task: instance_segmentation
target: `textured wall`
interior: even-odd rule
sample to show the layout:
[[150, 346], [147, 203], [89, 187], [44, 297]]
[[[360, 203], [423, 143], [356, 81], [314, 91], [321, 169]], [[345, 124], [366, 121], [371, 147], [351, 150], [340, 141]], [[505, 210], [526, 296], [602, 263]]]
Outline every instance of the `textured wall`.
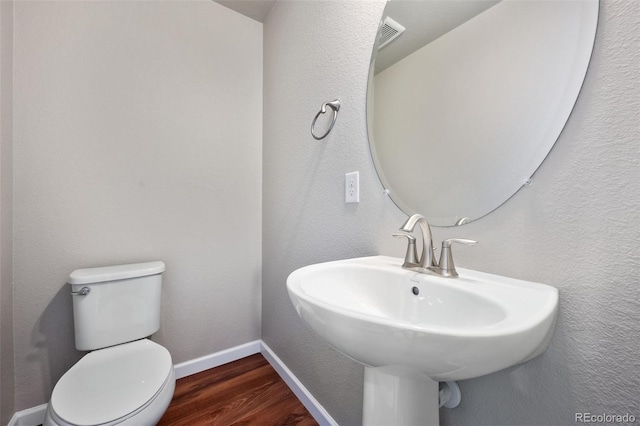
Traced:
[[[355, 362], [339, 354], [314, 335], [297, 315], [286, 292], [285, 282], [289, 273], [299, 267], [318, 262], [381, 253], [384, 245], [393, 247], [384, 254], [400, 254], [403, 245], [390, 237], [406, 217], [383, 194], [373, 167], [367, 144], [365, 100], [370, 54], [384, 2], [354, 2], [313, 1], [309, 2], [277, 2], [264, 23], [263, 213], [263, 339], [341, 425], [355, 425], [361, 421], [363, 368]], [[314, 140], [309, 131], [310, 124], [322, 103], [339, 97], [343, 104], [336, 124], [330, 136], [321, 141]], [[361, 202], [357, 204], [344, 204], [344, 173], [360, 170]]]
[[[640, 418], [638, 395], [640, 391], [640, 302], [639, 277], [640, 203], [639, 130], [640, 94], [638, 71], [640, 38], [639, 3], [630, 0], [610, 1], [602, 1], [599, 25], [591, 66], [578, 102], [554, 149], [535, 175], [533, 185], [521, 191], [499, 209], [478, 221], [459, 228], [434, 228], [434, 238], [465, 237], [480, 240], [479, 246], [458, 248], [455, 262], [460, 266], [503, 275], [547, 283], [560, 289], [561, 307], [555, 336], [547, 352], [530, 362], [485, 377], [461, 382], [463, 402], [456, 410], [442, 410], [442, 425], [574, 425], [574, 412], [634, 413]], [[383, 3], [379, 2], [278, 2], [265, 22], [265, 81], [263, 179], [263, 337], [341, 425], [356, 425], [361, 419], [362, 367], [328, 347], [305, 326], [297, 316], [286, 293], [285, 279], [292, 270], [311, 263], [372, 254], [403, 255], [403, 243], [389, 237], [406, 217], [382, 193], [367, 148], [365, 113], [366, 81], [370, 52]], [[332, 135], [320, 143], [311, 139], [308, 126], [321, 103], [339, 96], [344, 105]], [[361, 204], [343, 204], [343, 173], [359, 169], [361, 176]]]
[[72, 269], [158, 259], [166, 262], [161, 330], [154, 338], [169, 349], [177, 363], [260, 338], [262, 38], [262, 25], [213, 2], [16, 2], [15, 27], [15, 156], [15, 227], [14, 250], [17, 411], [46, 402], [57, 379], [83, 354], [74, 349], [71, 298], [65, 281]]
[[13, 1], [0, 1], [0, 424], [7, 424], [13, 414], [15, 398], [13, 336], [13, 300], [12, 249], [13, 219], [12, 182], [13, 113], [12, 106], [13, 78]]

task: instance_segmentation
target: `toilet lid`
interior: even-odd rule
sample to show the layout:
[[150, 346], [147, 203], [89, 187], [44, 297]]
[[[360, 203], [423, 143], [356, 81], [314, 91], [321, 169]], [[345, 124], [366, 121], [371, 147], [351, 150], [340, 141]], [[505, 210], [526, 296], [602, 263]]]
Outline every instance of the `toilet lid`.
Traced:
[[97, 425], [110, 422], [123, 417], [141, 408], [159, 392], [170, 373], [172, 366], [171, 356], [165, 348], [147, 339], [127, 343], [94, 351], [86, 355], [69, 370], [57, 383], [51, 396], [51, 405], [56, 414], [66, 422], [77, 425]]

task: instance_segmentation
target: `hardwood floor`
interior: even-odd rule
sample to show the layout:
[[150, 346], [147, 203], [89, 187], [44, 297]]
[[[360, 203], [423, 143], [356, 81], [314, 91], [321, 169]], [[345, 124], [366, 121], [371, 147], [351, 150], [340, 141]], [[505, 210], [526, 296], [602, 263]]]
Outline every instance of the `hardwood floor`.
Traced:
[[318, 424], [266, 360], [261, 354], [256, 354], [237, 361], [177, 380], [174, 396], [168, 409], [158, 424], [159, 426], [234, 425], [256, 425], [263, 426], [292, 425], [309, 426]]

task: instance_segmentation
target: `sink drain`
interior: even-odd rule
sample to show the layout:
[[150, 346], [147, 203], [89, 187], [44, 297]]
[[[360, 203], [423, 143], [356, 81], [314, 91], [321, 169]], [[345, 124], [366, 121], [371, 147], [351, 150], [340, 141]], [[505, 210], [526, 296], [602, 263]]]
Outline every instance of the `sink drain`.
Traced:
[[412, 293], [415, 295], [419, 295], [420, 290], [419, 289], [418, 287], [414, 286], [412, 289]]

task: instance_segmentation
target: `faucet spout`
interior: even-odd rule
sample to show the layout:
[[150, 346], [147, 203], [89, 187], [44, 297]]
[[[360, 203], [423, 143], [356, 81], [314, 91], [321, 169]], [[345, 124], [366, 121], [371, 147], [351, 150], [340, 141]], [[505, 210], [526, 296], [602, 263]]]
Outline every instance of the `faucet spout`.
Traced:
[[409, 233], [413, 232], [416, 225], [419, 225], [421, 230], [423, 247], [422, 248], [422, 252], [418, 261], [418, 266], [425, 269], [432, 267], [437, 266], [433, 252], [433, 244], [430, 226], [426, 218], [419, 214], [415, 214], [410, 216], [400, 229], [401, 231]]

